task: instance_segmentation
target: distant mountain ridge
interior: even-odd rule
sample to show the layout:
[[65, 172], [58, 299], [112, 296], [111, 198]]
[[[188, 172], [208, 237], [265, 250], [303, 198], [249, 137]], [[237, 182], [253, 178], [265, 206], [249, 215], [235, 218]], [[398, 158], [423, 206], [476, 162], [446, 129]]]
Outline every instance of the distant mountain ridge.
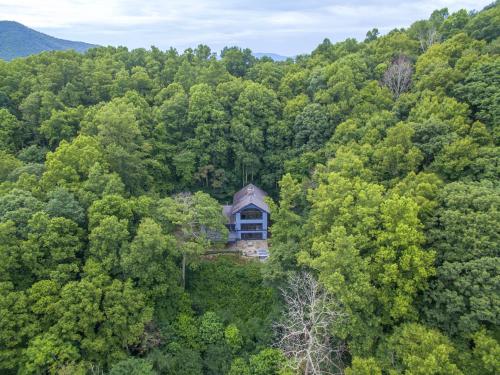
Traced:
[[[20, 57], [24, 57], [45, 51], [60, 50], [66, 50], [73, 49], [78, 52], [84, 52], [93, 47], [98, 47], [98, 45], [91, 44], [83, 42], [60, 39], [37, 31], [15, 21], [0, 21], [0, 58], [8, 61]], [[257, 58], [268, 57], [276, 61], [284, 61], [291, 57], [272, 53], [254, 52], [253, 56]]]
[[6, 60], [11, 60], [18, 57], [23, 57], [39, 53], [44, 51], [57, 50], [64, 50], [73, 49], [78, 52], [84, 52], [90, 48], [97, 46], [95, 45], [76, 41], [72, 41], [56, 38], [34, 30], [14, 21], [0, 21], [0, 58]]
[[257, 58], [268, 57], [274, 60], [275, 61], [284, 61], [291, 57], [287, 56], [285, 56], [273, 53], [253, 53], [253, 56]]

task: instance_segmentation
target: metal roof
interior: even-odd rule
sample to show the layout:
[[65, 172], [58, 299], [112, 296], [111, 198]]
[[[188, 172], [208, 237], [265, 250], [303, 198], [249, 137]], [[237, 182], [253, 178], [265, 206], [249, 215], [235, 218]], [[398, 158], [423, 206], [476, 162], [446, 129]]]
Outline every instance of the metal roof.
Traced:
[[231, 215], [239, 211], [245, 207], [252, 204], [268, 213], [269, 213], [269, 206], [265, 203], [264, 198], [268, 195], [263, 190], [259, 188], [252, 184], [248, 184], [234, 195], [233, 199], [233, 203], [231, 211]]

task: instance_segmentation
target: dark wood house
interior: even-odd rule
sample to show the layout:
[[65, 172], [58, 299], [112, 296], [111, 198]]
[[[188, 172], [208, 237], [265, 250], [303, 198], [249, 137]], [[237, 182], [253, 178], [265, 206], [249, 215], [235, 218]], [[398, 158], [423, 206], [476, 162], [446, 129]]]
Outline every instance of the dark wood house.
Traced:
[[264, 199], [267, 195], [263, 190], [250, 183], [234, 195], [232, 205], [224, 205], [222, 210], [224, 215], [227, 219], [227, 226], [229, 230], [229, 241], [232, 242], [240, 240], [264, 240], [268, 238], [269, 208]]

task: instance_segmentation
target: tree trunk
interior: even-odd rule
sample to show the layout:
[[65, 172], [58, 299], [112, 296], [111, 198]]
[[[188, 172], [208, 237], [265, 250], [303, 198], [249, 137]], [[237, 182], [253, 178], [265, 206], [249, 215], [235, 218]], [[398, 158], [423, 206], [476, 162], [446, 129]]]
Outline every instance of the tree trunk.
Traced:
[[183, 254], [182, 259], [182, 288], [185, 289], [186, 283], [186, 254]]

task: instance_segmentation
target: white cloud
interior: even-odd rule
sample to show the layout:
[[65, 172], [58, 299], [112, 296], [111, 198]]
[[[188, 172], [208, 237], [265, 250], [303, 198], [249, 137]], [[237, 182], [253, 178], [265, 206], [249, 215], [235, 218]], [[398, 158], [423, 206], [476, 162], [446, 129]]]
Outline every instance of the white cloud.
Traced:
[[310, 1], [288, 0], [199, 0], [26, 0], [0, 0], [0, 19], [13, 20], [58, 37], [107, 45], [126, 45], [130, 47], [148, 47], [153, 44], [161, 48], [176, 47], [181, 49], [203, 43], [219, 49], [228, 44], [237, 44], [258, 51], [270, 51], [289, 55], [311, 51], [325, 36], [335, 41], [351, 36], [362, 39], [366, 31], [374, 27], [384, 30], [405, 26], [418, 19], [427, 18], [434, 9], [448, 7], [452, 12], [461, 8], [480, 9], [492, 0], [350, 0]]

